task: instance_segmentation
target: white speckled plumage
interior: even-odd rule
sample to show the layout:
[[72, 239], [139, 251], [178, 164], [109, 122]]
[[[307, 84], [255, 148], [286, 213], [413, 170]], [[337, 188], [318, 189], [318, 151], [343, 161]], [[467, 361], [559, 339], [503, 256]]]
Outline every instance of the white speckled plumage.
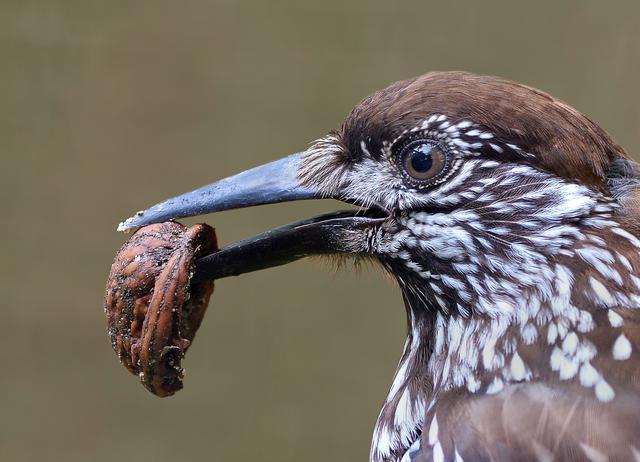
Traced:
[[[640, 191], [640, 171], [604, 132], [569, 106], [537, 91], [496, 79], [454, 73], [433, 74], [398, 84], [371, 97], [356, 107], [340, 130], [316, 143], [309, 151], [302, 178], [332, 196], [336, 191], [363, 207], [377, 207], [393, 214], [370, 235], [360, 252], [375, 256], [399, 283], [407, 307], [409, 334], [393, 382], [375, 428], [371, 452], [372, 462], [463, 460], [519, 460], [511, 457], [525, 452], [540, 461], [580, 451], [587, 459], [631, 453], [628, 445], [616, 435], [610, 446], [579, 439], [584, 409], [633, 422], [632, 410], [616, 407], [631, 395], [640, 413], [640, 390], [624, 382], [635, 372], [621, 369], [636, 361], [640, 299], [640, 243], [637, 214], [628, 196]], [[404, 147], [423, 139], [446, 154], [443, 170], [426, 183], [411, 181], [398, 160]], [[497, 458], [477, 449], [487, 442], [480, 438], [519, 441]], [[473, 428], [476, 416], [491, 415], [498, 408], [520, 434], [498, 422]], [[555, 409], [546, 407], [552, 396], [561, 396]], [[454, 420], [455, 411], [469, 418]]]

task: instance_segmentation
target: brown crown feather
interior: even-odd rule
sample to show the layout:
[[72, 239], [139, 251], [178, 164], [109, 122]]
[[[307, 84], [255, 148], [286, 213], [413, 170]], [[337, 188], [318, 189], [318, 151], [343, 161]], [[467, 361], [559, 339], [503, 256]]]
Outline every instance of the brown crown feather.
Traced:
[[463, 72], [431, 72], [415, 78], [398, 82], [366, 98], [351, 111], [338, 132], [350, 157], [357, 158], [360, 154], [360, 141], [365, 140], [370, 146], [369, 151], [379, 151], [383, 140], [391, 141], [402, 132], [433, 114], [445, 114], [452, 123], [463, 120], [470, 120], [506, 143], [511, 143], [536, 156], [534, 165], [557, 175], [589, 186], [595, 190], [605, 193], [609, 192], [608, 175], [612, 162], [618, 159], [628, 159], [627, 154], [604, 130], [571, 106], [543, 92], [527, 86], [492, 76], [484, 76]]

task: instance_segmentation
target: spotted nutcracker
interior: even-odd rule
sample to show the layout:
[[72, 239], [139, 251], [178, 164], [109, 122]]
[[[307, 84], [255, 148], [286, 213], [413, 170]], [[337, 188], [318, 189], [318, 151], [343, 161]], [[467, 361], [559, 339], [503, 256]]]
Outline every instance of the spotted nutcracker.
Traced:
[[313, 143], [307, 150], [165, 201], [121, 223], [121, 229], [216, 211], [298, 199], [331, 198], [360, 206], [359, 210], [327, 214], [282, 227], [235, 244], [198, 262], [196, 278], [219, 278], [282, 264], [308, 255], [340, 253], [372, 258], [398, 282], [406, 306], [408, 332], [403, 354], [374, 430], [370, 461], [490, 461], [640, 460], [640, 168], [600, 127], [569, 105], [533, 88], [502, 79], [459, 72], [436, 72], [393, 84], [358, 103], [338, 129]]

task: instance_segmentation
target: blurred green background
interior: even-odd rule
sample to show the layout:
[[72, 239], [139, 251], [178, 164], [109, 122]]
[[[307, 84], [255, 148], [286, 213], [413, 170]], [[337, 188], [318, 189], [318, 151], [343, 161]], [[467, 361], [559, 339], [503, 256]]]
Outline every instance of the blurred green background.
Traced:
[[[106, 338], [102, 307], [103, 286], [114, 254], [125, 238], [114, 230], [120, 219], [159, 200], [302, 148], [335, 126], [358, 100], [393, 81], [438, 69], [460, 69], [509, 77], [543, 89], [566, 100], [598, 122], [632, 153], [640, 153], [640, 2], [491, 2], [197, 1], [1, 1], [0, 6], [0, 191], [1, 198], [0, 287], [2, 337], [0, 385], [0, 460], [5, 461], [250, 461], [366, 461], [372, 429], [404, 342], [404, 311], [398, 290], [374, 270], [336, 272], [313, 260], [219, 282], [212, 305], [186, 362], [186, 388], [170, 399], [153, 398], [117, 361]], [[286, 204], [232, 212], [201, 218], [217, 227], [222, 244], [337, 206], [327, 202]]]

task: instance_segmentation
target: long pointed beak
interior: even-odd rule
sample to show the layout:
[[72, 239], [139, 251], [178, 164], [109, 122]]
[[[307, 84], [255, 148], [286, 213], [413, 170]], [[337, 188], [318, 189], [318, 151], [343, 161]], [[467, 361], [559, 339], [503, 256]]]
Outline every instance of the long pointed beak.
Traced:
[[298, 177], [298, 171], [304, 152], [300, 152], [213, 183], [154, 205], [148, 209], [137, 213], [118, 225], [118, 231], [125, 231], [154, 223], [186, 217], [227, 210], [274, 203], [317, 198], [321, 197], [317, 190], [300, 184]]
[[[355, 210], [326, 214], [281, 227], [233, 244], [215, 253], [200, 259], [196, 264], [194, 280], [217, 279], [281, 265], [312, 255], [336, 253], [371, 253], [370, 246], [371, 227], [380, 224], [389, 217], [388, 212], [375, 208], [364, 210]], [[154, 223], [219, 211], [288, 201], [325, 198], [318, 190], [301, 184], [298, 174], [305, 153], [298, 153], [213, 183], [190, 192], [167, 200], [138, 213], [120, 224], [118, 231], [126, 231]]]

